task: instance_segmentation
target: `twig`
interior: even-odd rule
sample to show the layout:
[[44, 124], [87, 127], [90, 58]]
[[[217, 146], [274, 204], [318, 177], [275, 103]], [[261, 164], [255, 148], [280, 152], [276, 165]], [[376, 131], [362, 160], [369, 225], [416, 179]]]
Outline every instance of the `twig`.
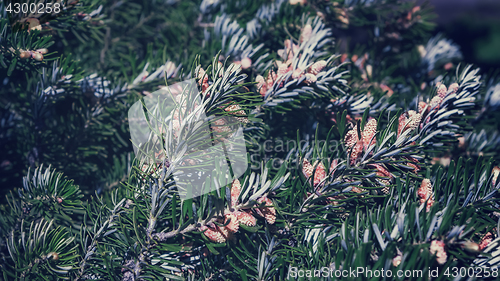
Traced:
[[[167, 232], [162, 232], [153, 234], [153, 238], [155, 238], [162, 242], [177, 235], [182, 234], [196, 230], [197, 226], [196, 222], [195, 224], [190, 225], [184, 229], [180, 231], [179, 229], [173, 231]], [[207, 220], [200, 224], [205, 225], [215, 222], [218, 219], [215, 217], [208, 220]]]

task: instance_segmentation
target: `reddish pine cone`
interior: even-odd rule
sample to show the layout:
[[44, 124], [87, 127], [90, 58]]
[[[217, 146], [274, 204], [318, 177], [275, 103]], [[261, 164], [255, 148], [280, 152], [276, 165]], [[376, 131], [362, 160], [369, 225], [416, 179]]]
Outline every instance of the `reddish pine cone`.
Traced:
[[479, 250], [482, 251], [490, 244], [493, 239], [493, 234], [489, 232], [481, 239], [479, 246]]
[[43, 59], [43, 55], [41, 53], [34, 51], [36, 52], [31, 52], [31, 54], [32, 58], [36, 60], [37, 61], [42, 61]]
[[345, 143], [347, 147], [353, 147], [358, 141], [357, 131], [355, 129], [357, 128], [355, 127], [356, 128], [349, 131], [348, 131], [345, 137]]
[[370, 166], [372, 166], [376, 168], [377, 170], [376, 174], [377, 176], [386, 177], [392, 178], [392, 175], [383, 165], [379, 164], [370, 164]]
[[408, 124], [408, 128], [411, 130], [413, 130], [417, 128], [420, 123], [422, 119], [422, 115], [421, 114], [416, 112], [412, 110], [409, 112], [410, 123]]
[[224, 236], [222, 232], [221, 232], [219, 227], [215, 226], [214, 228], [206, 226], [202, 226], [201, 228], [200, 226], [200, 231], [204, 231], [204, 235], [210, 240], [217, 243], [224, 243], [226, 240], [226, 236]]
[[[386, 177], [390, 179], [392, 179], [393, 176], [392, 175], [383, 165], [377, 164], [370, 164], [370, 166], [374, 166], [377, 170], [376, 175], [382, 177]], [[386, 179], [378, 179], [376, 180], [386, 187], [381, 190], [384, 194], [388, 194], [390, 191], [390, 181]]]
[[253, 227], [256, 226], [256, 218], [252, 215], [251, 214], [244, 211], [239, 211], [235, 212], [236, 217], [237, 215], [238, 222], [247, 226]]
[[417, 190], [417, 194], [420, 199], [420, 204], [424, 204], [427, 200], [427, 204], [426, 208], [427, 212], [431, 210], [430, 209], [434, 202], [432, 189], [432, 185], [429, 179], [424, 179], [421, 184], [420, 188]]
[[439, 109], [439, 107], [443, 99], [439, 96], [435, 96], [430, 102], [430, 108], [433, 109]]
[[353, 166], [357, 160], [361, 157], [363, 149], [368, 149], [371, 145], [375, 144], [375, 140], [374, 136], [376, 133], [377, 123], [376, 119], [371, 119], [367, 122], [361, 135], [362, 135], [360, 140], [357, 133], [357, 125], [352, 130], [348, 131], [345, 137], [345, 143], [348, 149], [352, 149], [350, 157], [350, 162]]
[[[418, 197], [425, 200], [431, 195], [432, 191], [432, 185], [429, 179], [424, 179], [422, 182], [420, 187], [417, 192]], [[421, 202], [422, 204], [422, 201]]]
[[[423, 115], [427, 114], [429, 110], [428, 106], [427, 108], [427, 103], [426, 103], [422, 101], [420, 103], [419, 101], [418, 108], [418, 113], [419, 113]], [[425, 112], [424, 110], [425, 108]]]
[[229, 231], [226, 227], [222, 226], [217, 226], [218, 229], [221, 234], [227, 239], [229, 235]]
[[301, 77], [302, 77], [304, 71], [302, 69], [298, 68], [294, 70], [292, 74], [292, 79], [297, 79]]
[[274, 84], [274, 82], [278, 80], [279, 78], [277, 74], [272, 70], [268, 73], [268, 75], [266, 81], [267, 88], [266, 88], [267, 90], [272, 88]]
[[407, 165], [407, 166], [412, 167], [414, 172], [417, 173], [418, 173], [418, 172], [420, 169], [421, 168], [417, 165], [413, 163], [408, 162]]
[[202, 67], [201, 69], [200, 67], [197, 78], [200, 79], [198, 83], [202, 86], [202, 92], [205, 92], [208, 88], [209, 87], [208, 80], [208, 76]]
[[338, 160], [336, 159], [334, 159], [331, 164], [330, 167], [329, 171], [331, 172], [331, 173], [335, 171], [338, 165]]
[[438, 96], [443, 99], [446, 96], [447, 92], [447, 87], [443, 84], [441, 84], [437, 86], [438, 90], [437, 91]]
[[306, 24], [302, 30], [300, 37], [300, 43], [305, 42], [303, 41], [307, 41], [311, 38], [312, 30], [312, 26], [309, 24]]
[[454, 83], [450, 85], [448, 89], [448, 91], [451, 93], [449, 94], [454, 94], [458, 91], [459, 87], [458, 83]]
[[252, 66], [252, 62], [250, 58], [246, 57], [248, 58], [243, 58], [241, 61], [241, 65], [242, 69], [247, 69], [251, 67]]
[[422, 115], [413, 110], [411, 110], [406, 113], [403, 113], [399, 118], [398, 133], [398, 137], [403, 133], [408, 130], [412, 131], [417, 128], [420, 124], [422, 117]]
[[31, 52], [29, 51], [21, 51], [20, 56], [21, 59], [27, 59], [31, 57]]
[[231, 191], [231, 206], [232, 208], [236, 207], [238, 200], [239, 195], [240, 197], [241, 189], [241, 185], [238, 179], [235, 179], [232, 184]]
[[214, 121], [213, 122], [214, 126], [212, 126], [212, 130], [215, 132], [220, 133], [227, 133], [232, 132], [232, 129], [228, 126], [226, 126], [227, 124], [225, 120], [226, 119], [221, 118]]
[[309, 72], [310, 73], [314, 75], [316, 75], [323, 70], [326, 65], [327, 64], [325, 60], [321, 60], [321, 61], [316, 62], [310, 67]]
[[268, 198], [264, 196], [258, 199], [258, 203], [260, 204], [264, 203], [266, 205], [263, 207], [261, 207], [256, 210], [259, 215], [265, 218], [268, 223], [270, 224], [274, 224], [276, 219], [276, 211], [274, 207], [272, 207], [272, 201]]
[[317, 81], [317, 77], [314, 74], [308, 73], [305, 74], [306, 79], [305, 80], [306, 84], [316, 83], [315, 82]]
[[431, 243], [430, 249], [430, 253], [433, 255], [436, 255], [436, 259], [438, 263], [442, 265], [446, 263], [447, 257], [447, 255], [445, 249], [445, 245], [443, 241], [433, 240]]
[[304, 175], [306, 178], [310, 178], [312, 175], [314, 170], [313, 170], [315, 165], [316, 166], [316, 170], [314, 174], [314, 178], [313, 183], [314, 187], [318, 186], [325, 178], [326, 176], [326, 172], [324, 167], [322, 163], [317, 161], [315, 162], [314, 166], [310, 164], [310, 163], [307, 159], [303, 159], [303, 167], [302, 171]]
[[365, 149], [368, 149], [371, 145], [375, 144], [375, 139], [374, 137], [376, 132], [377, 126], [377, 120], [375, 119], [370, 119], [366, 124], [362, 133], [362, 139], [364, 146]]
[[239, 117], [236, 117], [237, 120], [243, 123], [249, 123], [249, 122], [248, 118], [244, 117], [240, 117], [242, 116], [246, 116], [246, 114], [238, 104], [234, 104], [229, 106], [224, 109], [226, 112], [230, 112], [231, 115], [239, 115]]
[[404, 128], [407, 121], [407, 116], [406, 118], [405, 113], [402, 113], [398, 119], [398, 127], [397, 136], [399, 137], [403, 131]]
[[226, 223], [228, 224], [224, 227], [230, 232], [235, 233], [239, 230], [239, 223], [237, 217], [234, 213], [230, 213], [225, 215], [225, 225]]
[[292, 70], [291, 62], [282, 63], [279, 61], [277, 62], [278, 68], [277, 73], [278, 77], [281, 77], [287, 73]]
[[363, 149], [363, 141], [361, 140], [359, 140], [356, 144], [352, 150], [350, 157], [350, 164], [353, 165], [359, 160], [360, 160], [362, 155]]
[[256, 87], [260, 94], [264, 97], [266, 92], [267, 92], [267, 85], [265, 80], [263, 76], [259, 75], [256, 78], [257, 85]]

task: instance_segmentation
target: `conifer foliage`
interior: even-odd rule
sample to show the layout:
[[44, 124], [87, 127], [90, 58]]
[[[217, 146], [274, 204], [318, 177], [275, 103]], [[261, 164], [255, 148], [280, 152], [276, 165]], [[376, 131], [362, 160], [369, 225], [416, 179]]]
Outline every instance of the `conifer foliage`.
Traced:
[[[338, 280], [335, 271], [361, 268], [392, 273], [393, 280], [422, 280], [437, 268], [442, 281], [497, 276], [500, 262], [499, 159], [498, 109], [500, 96], [500, 79], [463, 62], [459, 47], [442, 35], [433, 35], [435, 14], [428, 3], [398, 0], [205, 0], [191, 1], [169, 0], [87, 0], [29, 1], [0, 1], [0, 175], [3, 197], [0, 204], [0, 280], [296, 280], [297, 270], [329, 269], [328, 277], [321, 275], [306, 280]], [[177, 177], [185, 163], [196, 164], [201, 174], [207, 154], [194, 159], [190, 153], [203, 132], [211, 136], [209, 144], [233, 148], [234, 128], [242, 128], [248, 168], [216, 189], [193, 198], [182, 198]], [[175, 99], [180, 105], [172, 118], [158, 121], [169, 129], [153, 131], [151, 138], [163, 144], [152, 158], [136, 156], [130, 134], [128, 109], [171, 86], [193, 78], [197, 101]], [[423, 270], [420, 278], [395, 277], [398, 270]], [[466, 277], [454, 274], [453, 267], [475, 268]], [[208, 128], [199, 125], [200, 111], [207, 115]], [[368, 280], [367, 274], [345, 280]], [[194, 104], [192, 112], [183, 102]]]

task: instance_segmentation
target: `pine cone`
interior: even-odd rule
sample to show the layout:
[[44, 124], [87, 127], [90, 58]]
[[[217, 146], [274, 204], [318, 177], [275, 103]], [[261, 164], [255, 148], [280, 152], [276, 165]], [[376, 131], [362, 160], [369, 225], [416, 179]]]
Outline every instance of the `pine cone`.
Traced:
[[316, 75], [323, 70], [327, 63], [323, 60], [316, 62], [310, 67], [309, 72], [310, 73], [314, 75]]
[[253, 227], [256, 226], [256, 219], [254, 216], [247, 212], [243, 211], [242, 211], [235, 212], [236, 217], [237, 215], [238, 222], [247, 226]]
[[[227, 230], [233, 233], [236, 233], [239, 229], [239, 223], [237, 217], [234, 213], [230, 213], [225, 215], [225, 224], [228, 223], [225, 227]], [[229, 224], [228, 222], [229, 220]]]
[[304, 26], [301, 33], [300, 40], [301, 43], [307, 41], [311, 38], [312, 32], [312, 26], [309, 24], [308, 24]]
[[438, 88], [437, 92], [438, 96], [442, 99], [447, 95], [447, 88], [444, 84], [440, 84], [439, 86], [438, 84]]
[[443, 241], [433, 240], [431, 243], [430, 249], [430, 253], [433, 255], [436, 255], [436, 259], [438, 263], [442, 265], [446, 263], [447, 259], [447, 255], [445, 249], [445, 244]]
[[375, 144], [376, 141], [374, 137], [376, 133], [377, 129], [377, 120], [373, 118], [369, 120], [366, 124], [362, 133], [362, 141], [365, 149], [368, 149], [371, 145]]
[[421, 184], [420, 188], [417, 190], [417, 194], [420, 199], [420, 204], [424, 204], [427, 200], [427, 204], [426, 208], [427, 212], [431, 210], [430, 209], [434, 202], [433, 194], [432, 189], [432, 184], [429, 179], [424, 179]]
[[232, 184], [231, 191], [231, 208], [237, 207], [236, 206], [238, 202], [238, 197], [240, 196], [241, 190], [241, 185], [238, 179], [235, 179]]
[[222, 243], [226, 242], [226, 237], [228, 236], [224, 236], [219, 227], [214, 225], [214, 227], [202, 226], [200, 227], [200, 231], [204, 231], [204, 235], [209, 239], [214, 242], [218, 243]]
[[260, 216], [264, 217], [269, 224], [274, 224], [276, 219], [276, 212], [275, 208], [271, 206], [273, 204], [271, 200], [265, 196], [258, 199], [258, 203], [260, 204], [264, 203], [266, 205], [255, 210]]

